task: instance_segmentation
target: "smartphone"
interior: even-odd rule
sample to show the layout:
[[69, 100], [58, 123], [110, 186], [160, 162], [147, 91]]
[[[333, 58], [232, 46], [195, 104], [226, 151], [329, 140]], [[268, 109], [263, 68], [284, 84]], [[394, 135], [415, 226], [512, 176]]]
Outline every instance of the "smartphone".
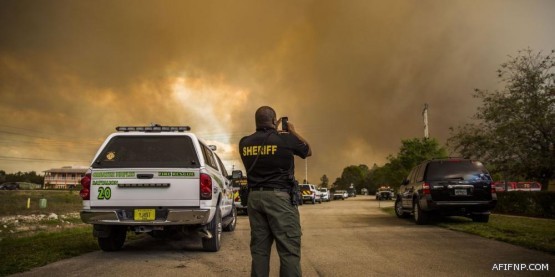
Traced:
[[289, 130], [288, 125], [288, 117], [283, 117], [281, 118], [282, 130], [286, 132], [290, 131]]

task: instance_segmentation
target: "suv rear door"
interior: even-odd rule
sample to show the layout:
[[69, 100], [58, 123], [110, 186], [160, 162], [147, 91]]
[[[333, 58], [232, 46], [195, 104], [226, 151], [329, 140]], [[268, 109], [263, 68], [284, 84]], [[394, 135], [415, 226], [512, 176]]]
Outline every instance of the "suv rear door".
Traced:
[[422, 164], [413, 168], [399, 189], [399, 193], [401, 196], [402, 206], [406, 208], [408, 208], [412, 207], [412, 197], [413, 197], [416, 184], [415, 183], [417, 178], [416, 174], [420, 171], [418, 170], [426, 165]]
[[138, 135], [117, 134], [110, 136], [96, 157], [91, 169], [91, 207], [193, 207], [199, 207], [200, 191], [199, 193], [200, 162], [194, 145], [193, 138], [187, 134], [153, 134], [146, 133]]
[[424, 178], [430, 186], [431, 197], [435, 201], [486, 201], [492, 199], [491, 188], [492, 180], [488, 172], [481, 162], [468, 160], [440, 160], [436, 161], [430, 161], [427, 165]]

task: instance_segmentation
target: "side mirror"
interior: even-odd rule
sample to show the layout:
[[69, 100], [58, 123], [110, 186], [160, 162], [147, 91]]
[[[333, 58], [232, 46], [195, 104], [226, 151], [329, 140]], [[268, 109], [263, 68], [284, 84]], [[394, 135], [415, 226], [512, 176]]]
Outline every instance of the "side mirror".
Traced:
[[215, 145], [210, 145], [207, 147], [213, 151], [216, 151], [217, 150], [217, 146]]
[[233, 171], [232, 172], [232, 179], [235, 180], [243, 178], [243, 175], [241, 170], [235, 170]]

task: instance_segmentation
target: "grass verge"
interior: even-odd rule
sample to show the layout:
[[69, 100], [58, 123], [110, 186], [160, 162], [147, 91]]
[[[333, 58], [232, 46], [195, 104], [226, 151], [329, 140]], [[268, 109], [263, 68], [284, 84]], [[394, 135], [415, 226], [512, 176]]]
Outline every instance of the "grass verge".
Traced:
[[[51, 213], [62, 214], [77, 212], [82, 208], [82, 201], [79, 195], [79, 191], [61, 190], [57, 191], [51, 190], [14, 190], [12, 191], [0, 191], [0, 216], [21, 215], [37, 214], [38, 213], [47, 214]], [[39, 205], [40, 199], [46, 199], [46, 207], [42, 209]], [[30, 204], [28, 209], [27, 206], [28, 199]]]
[[[81, 227], [77, 227], [55, 232], [41, 232], [29, 237], [11, 238], [5, 238], [0, 241], [0, 253], [5, 253], [0, 260], [0, 276], [4, 276], [16, 273], [27, 271], [33, 268], [39, 267], [61, 260], [81, 255], [90, 252], [100, 250], [96, 238], [93, 237], [91, 225]], [[127, 242], [140, 239], [145, 236], [141, 234], [137, 235], [132, 233], [127, 233]]]
[[92, 235], [92, 230], [90, 226], [67, 229], [62, 232], [45, 232], [39, 233], [31, 237], [13, 238], [6, 238], [0, 241], [0, 252], [5, 254], [0, 261], [0, 276], [4, 276], [29, 270], [33, 268], [42, 266], [60, 260], [76, 256], [99, 249], [97, 242]]
[[[439, 221], [435, 221], [430, 224], [449, 229], [477, 235], [483, 237], [502, 241], [532, 249], [543, 251], [553, 254], [555, 254], [555, 224], [555, 220], [516, 216], [492, 214], [488, 223], [476, 223], [469, 219], [464, 217], [444, 217]], [[393, 207], [382, 208], [382, 210], [391, 215], [396, 216]]]
[[[92, 234], [92, 225], [82, 223], [78, 213], [82, 207], [82, 202], [78, 191], [59, 190], [18, 190], [16, 191], [0, 191], [0, 241], [0, 276], [4, 276], [25, 271], [64, 259], [99, 250], [97, 241]], [[128, 233], [126, 241], [138, 240], [144, 236]], [[59, 214], [59, 218], [51, 219], [47, 217], [37, 217], [37, 215], [47, 215], [51, 213]], [[47, 206], [43, 208], [39, 207], [39, 199], [47, 199]], [[25, 219], [18, 217], [23, 215], [33, 217]], [[27, 199], [30, 199], [30, 207], [27, 208]]]

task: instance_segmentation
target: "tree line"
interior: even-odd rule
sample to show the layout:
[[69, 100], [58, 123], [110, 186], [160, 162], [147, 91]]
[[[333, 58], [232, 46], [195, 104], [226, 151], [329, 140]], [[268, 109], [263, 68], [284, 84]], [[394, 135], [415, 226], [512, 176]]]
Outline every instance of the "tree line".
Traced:
[[44, 176], [38, 175], [35, 171], [25, 172], [7, 173], [3, 170], [0, 170], [0, 185], [1, 183], [10, 182], [23, 182], [39, 184], [43, 184], [44, 180]]
[[402, 181], [413, 167], [426, 160], [436, 158], [443, 158], [447, 157], [447, 149], [439, 144], [436, 139], [414, 138], [401, 141], [402, 145], [398, 153], [394, 156], [391, 155], [387, 157], [388, 162], [382, 166], [377, 166], [375, 163], [371, 169], [366, 164], [354, 165], [350, 165], [344, 169], [341, 176], [337, 178], [333, 184], [334, 189], [347, 189], [352, 185], [359, 193], [362, 188], [366, 188], [370, 194], [375, 193], [379, 187], [388, 186], [395, 189], [400, 185]]
[[[417, 138], [402, 140], [399, 152], [394, 156], [390, 155], [386, 164], [382, 166], [373, 165], [371, 169], [365, 164], [347, 166], [342, 173], [333, 183], [333, 189], [347, 189], [352, 185], [359, 191], [363, 188], [367, 188], [371, 194], [381, 186], [398, 187], [413, 167], [428, 159], [447, 157], [447, 149], [461, 157], [479, 160], [485, 164], [495, 180], [520, 181], [539, 181], [542, 185], [542, 189], [546, 190], [549, 184], [555, 177], [555, 49], [546, 54], [527, 49], [518, 52], [517, 56], [509, 56], [509, 60], [501, 65], [497, 72], [497, 76], [503, 85], [501, 89], [494, 91], [475, 89], [473, 96], [482, 102], [473, 118], [473, 122], [450, 129], [451, 135], [444, 147], [435, 139]], [[325, 177], [327, 188], [327, 176], [321, 178], [322, 184]]]

